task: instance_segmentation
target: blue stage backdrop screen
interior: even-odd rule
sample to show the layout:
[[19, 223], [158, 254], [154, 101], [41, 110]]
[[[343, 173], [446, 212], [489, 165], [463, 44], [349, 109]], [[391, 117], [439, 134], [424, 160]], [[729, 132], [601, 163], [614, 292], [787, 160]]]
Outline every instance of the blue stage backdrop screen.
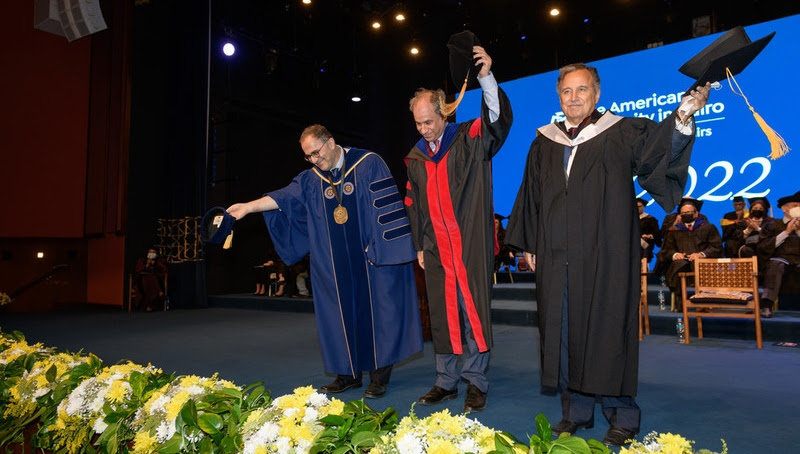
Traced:
[[[734, 93], [726, 80], [722, 80], [718, 90], [712, 90], [706, 107], [695, 115], [697, 129], [685, 195], [705, 201], [701, 212], [717, 227], [724, 213], [732, 211], [732, 197], [768, 197], [775, 217], [783, 217], [776, 205], [777, 199], [800, 190], [800, 150], [796, 149], [776, 160], [770, 160], [770, 143], [755, 119], [743, 97]], [[692, 79], [678, 72], [680, 66], [722, 34], [716, 34], [599, 61], [585, 63], [597, 67], [601, 80], [601, 95], [597, 108], [602, 112], [609, 110], [623, 116], [647, 117], [659, 122], [679, 105], [681, 93], [693, 83]], [[754, 41], [774, 31], [775, 35], [769, 44], [735, 80], [756, 112], [792, 147], [800, 147], [800, 128], [790, 123], [797, 120], [789, 112], [795, 111], [795, 80], [800, 71], [800, 15], [745, 27], [747, 34]], [[557, 70], [499, 84], [510, 98], [514, 116], [514, 122], [508, 138], [501, 150], [493, 159], [494, 211], [507, 217], [510, 213], [521, 182], [526, 158], [537, 128], [549, 123], [564, 120], [555, 87]], [[459, 121], [479, 116], [481, 90], [469, 90], [456, 114]], [[646, 211], [661, 221], [667, 213], [633, 179], [636, 194], [649, 202]], [[502, 61], [494, 64], [496, 72], [502, 71]]]

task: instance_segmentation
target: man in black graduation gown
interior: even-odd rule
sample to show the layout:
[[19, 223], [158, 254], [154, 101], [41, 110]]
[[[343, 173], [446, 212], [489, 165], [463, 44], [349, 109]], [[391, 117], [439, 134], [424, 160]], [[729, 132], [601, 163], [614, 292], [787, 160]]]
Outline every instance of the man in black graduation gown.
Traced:
[[662, 249], [659, 252], [662, 262], [666, 263], [665, 281], [671, 292], [675, 297], [675, 306], [673, 310], [677, 312], [682, 311], [680, 279], [679, 273], [693, 270], [693, 261], [698, 258], [714, 258], [722, 256], [722, 241], [716, 226], [699, 217], [702, 201], [688, 197], [682, 199], [679, 205], [678, 217], [679, 221], [669, 230]]
[[723, 249], [725, 257], [738, 257], [736, 241], [731, 241], [737, 233], [745, 228], [749, 217], [749, 212], [746, 208], [745, 202], [743, 196], [734, 196], [733, 201], [734, 211], [725, 213], [720, 221], [720, 225], [722, 232]]
[[[405, 202], [419, 263], [425, 272], [436, 367], [435, 385], [417, 401], [423, 405], [434, 405], [457, 397], [459, 380], [468, 382], [464, 411], [480, 411], [486, 407], [489, 384], [487, 376], [492, 340], [490, 309], [494, 235], [492, 202], [491, 159], [499, 151], [509, 132], [513, 120], [509, 101], [491, 73], [491, 59], [482, 46], [468, 46], [469, 63], [474, 55], [478, 80], [483, 90], [481, 117], [460, 124], [446, 122], [453, 106], [445, 103], [443, 90], [419, 89], [409, 103], [417, 129], [422, 136], [406, 157], [409, 178]], [[460, 356], [464, 356], [461, 369], [456, 368]]]
[[662, 242], [658, 220], [644, 211], [648, 201], [641, 198], [637, 198], [637, 206], [639, 215], [640, 233], [640, 242], [642, 249], [642, 258], [647, 264], [651, 261], [654, 255], [654, 250], [655, 246], [661, 246]]
[[506, 243], [536, 257], [538, 324], [540, 335], [542, 382], [543, 389], [561, 392], [562, 420], [553, 426], [553, 435], [593, 427], [595, 399], [601, 400], [604, 414], [611, 424], [603, 441], [608, 445], [622, 445], [639, 432], [640, 411], [635, 402], [638, 378], [638, 305], [640, 293], [640, 238], [633, 177], [638, 174], [638, 182], [669, 213], [680, 199], [686, 182], [695, 129], [692, 115], [704, 106], [708, 98], [710, 84], [699, 86], [684, 98], [676, 110], [660, 124], [644, 118], [622, 118], [608, 111], [601, 115], [595, 108], [600, 96], [600, 81], [596, 69], [582, 64], [573, 64], [560, 69], [557, 90], [566, 121], [540, 127], [530, 149], [523, 178], [506, 233]]
[[761, 298], [762, 317], [772, 318], [772, 308], [779, 295], [785, 274], [793, 268], [800, 269], [800, 190], [794, 194], [780, 198], [777, 204], [783, 215], [783, 218], [772, 218], [762, 224], [759, 241], [757, 247], [759, 258], [764, 264], [764, 291]]

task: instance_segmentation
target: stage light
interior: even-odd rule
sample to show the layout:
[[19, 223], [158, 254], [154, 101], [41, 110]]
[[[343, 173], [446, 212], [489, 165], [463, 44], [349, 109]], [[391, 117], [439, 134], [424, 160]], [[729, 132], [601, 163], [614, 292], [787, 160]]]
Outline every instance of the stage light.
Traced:
[[381, 23], [378, 21], [374, 21], [371, 26], [372, 26], [373, 29], [377, 29], [376, 30], [381, 28]]
[[406, 20], [404, 14], [400, 13], [398, 13], [397, 15], [396, 13], [395, 19], [399, 22]]
[[355, 94], [351, 97], [351, 101], [356, 103], [361, 102], [362, 98], [357, 94]]
[[302, 0], [302, 3], [307, 5], [310, 4], [311, 4], [311, 0]]
[[45, 253], [40, 251], [36, 253], [36, 257], [39, 259], [45, 258], [44, 257]]
[[235, 45], [231, 42], [227, 42], [223, 45], [222, 49], [223, 53], [227, 56], [230, 57], [234, 55], [236, 50]]
[[419, 50], [416, 46], [412, 46], [410, 49], [410, 53], [413, 55], [417, 55], [419, 54]]
[[558, 16], [560, 13], [560, 11], [556, 8], [552, 8], [549, 13], [552, 16]]

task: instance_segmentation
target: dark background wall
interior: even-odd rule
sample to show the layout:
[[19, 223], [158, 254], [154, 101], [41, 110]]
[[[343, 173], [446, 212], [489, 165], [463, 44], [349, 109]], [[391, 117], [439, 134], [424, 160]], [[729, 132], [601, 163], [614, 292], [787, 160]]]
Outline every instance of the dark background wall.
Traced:
[[[313, 123], [327, 124], [340, 144], [369, 148], [383, 156], [401, 187], [405, 184], [403, 157], [417, 137], [406, 102], [417, 87], [444, 87], [449, 94], [456, 92], [447, 70], [447, 36], [466, 28], [476, 32], [494, 59], [494, 73], [500, 82], [553, 69], [570, 61], [591, 61], [641, 49], [654, 42], [666, 43], [692, 38], [692, 18], [708, 14], [712, 33], [800, 12], [798, 2], [749, 0], [734, 8], [726, 1], [664, 2], [605, 0], [572, 3], [559, 21], [549, 22], [539, 2], [500, 0], [495, 2], [438, 0], [404, 2], [410, 19], [402, 26], [387, 25], [380, 34], [370, 34], [366, 19], [394, 11], [395, 1], [314, 1], [309, 8], [294, 0], [100, 0], [107, 29], [72, 42], [33, 28], [33, 8], [37, 1], [5, 3], [0, 79], [4, 107], [0, 112], [0, 265], [0, 291], [10, 293], [63, 264], [49, 281], [25, 293], [8, 310], [43, 310], [84, 303], [123, 306], [127, 292], [127, 274], [148, 246], [157, 243], [170, 258], [170, 291], [175, 307], [203, 306], [206, 293], [252, 291], [252, 266], [261, 260], [270, 243], [262, 220], [255, 215], [237, 223], [233, 250], [200, 246], [190, 231], [174, 236], [163, 225], [190, 225], [210, 207], [250, 200], [286, 184], [306, 166], [297, 141], [302, 128]], [[236, 38], [242, 52], [237, 60], [222, 59], [217, 49], [225, 38]], [[423, 50], [420, 58], [409, 57], [405, 44], [413, 39]], [[353, 89], [361, 89], [365, 100], [357, 105], [348, 100]], [[549, 97], [514, 102], [556, 102]]]

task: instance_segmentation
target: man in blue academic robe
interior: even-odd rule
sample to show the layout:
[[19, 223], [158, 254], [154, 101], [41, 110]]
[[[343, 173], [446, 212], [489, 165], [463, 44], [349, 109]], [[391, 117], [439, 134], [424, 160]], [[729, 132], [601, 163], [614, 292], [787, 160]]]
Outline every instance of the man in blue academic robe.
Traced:
[[422, 338], [413, 265], [416, 254], [412, 243], [410, 226], [400, 194], [387, 166], [377, 154], [364, 150], [340, 147], [325, 126], [311, 125], [302, 132], [300, 142], [305, 158], [315, 166], [300, 173], [289, 185], [250, 202], [230, 206], [227, 211], [238, 219], [250, 213], [262, 212], [279, 255], [286, 264], [294, 264], [310, 252], [311, 277], [319, 337], [326, 371], [338, 375], [334, 382], [320, 388], [321, 392], [334, 393], [361, 386], [362, 371], [369, 371], [370, 381], [364, 397], [376, 398], [385, 394], [393, 364], [422, 351]]

